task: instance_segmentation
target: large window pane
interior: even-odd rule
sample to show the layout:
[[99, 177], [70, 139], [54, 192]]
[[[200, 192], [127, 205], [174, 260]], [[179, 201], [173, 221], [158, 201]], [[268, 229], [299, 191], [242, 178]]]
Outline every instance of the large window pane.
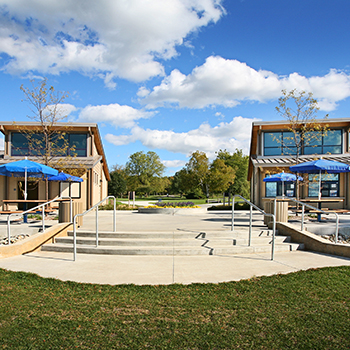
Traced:
[[283, 150], [283, 155], [296, 155], [297, 153], [297, 148], [295, 147], [284, 147]]
[[21, 133], [12, 133], [11, 138], [12, 145], [11, 148], [11, 155], [14, 156], [22, 156], [29, 155], [29, 150], [28, 141], [26, 137], [26, 136]]
[[276, 197], [277, 195], [277, 182], [266, 182], [266, 197]]
[[324, 140], [323, 144], [325, 145], [329, 145], [333, 146], [337, 145], [341, 146], [342, 142], [342, 137], [341, 130], [330, 130], [324, 136]]
[[[338, 197], [339, 195], [339, 174], [322, 174], [321, 177], [321, 193], [322, 197]], [[319, 191], [319, 174], [309, 174], [309, 194], [308, 192], [309, 197], [318, 197]]]
[[264, 133], [264, 146], [267, 147], [279, 147], [281, 144], [281, 132], [277, 132], [269, 133], [265, 132], [267, 133]]
[[73, 156], [73, 154], [77, 156], [84, 157], [87, 155], [87, 135], [85, 134], [69, 134], [69, 147], [74, 149], [70, 152]]
[[323, 154], [328, 154], [326, 153], [335, 154], [341, 154], [341, 146], [324, 146], [323, 149]]
[[265, 148], [264, 153], [265, 156], [271, 156], [282, 155], [282, 151], [281, 148]]
[[295, 147], [296, 145], [295, 136], [293, 132], [283, 132], [283, 144], [284, 148], [286, 146], [288, 147], [293, 146]]
[[305, 155], [316, 154], [323, 154], [322, 149], [322, 147], [320, 146], [316, 146], [314, 147], [304, 147], [304, 153]]

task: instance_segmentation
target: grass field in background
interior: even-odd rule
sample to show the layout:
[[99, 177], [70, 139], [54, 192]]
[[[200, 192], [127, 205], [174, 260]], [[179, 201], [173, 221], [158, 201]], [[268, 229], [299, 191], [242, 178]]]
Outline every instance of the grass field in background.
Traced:
[[47, 279], [23, 272], [11, 272], [0, 269], [0, 349], [7, 349], [200, 349], [350, 349], [350, 299], [349, 295], [350, 277], [350, 266], [303, 271], [286, 275], [278, 275], [228, 283], [157, 286], [122, 285], [118, 286], [84, 284]]

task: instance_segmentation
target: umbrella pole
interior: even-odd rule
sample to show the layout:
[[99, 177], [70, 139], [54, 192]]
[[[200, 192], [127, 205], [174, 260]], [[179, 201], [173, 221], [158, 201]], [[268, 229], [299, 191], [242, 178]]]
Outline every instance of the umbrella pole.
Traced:
[[[27, 199], [27, 168], [25, 168], [25, 187], [24, 198], [26, 202]], [[23, 221], [24, 223], [28, 223], [27, 216], [27, 214], [24, 214]], [[25, 212], [27, 209], [27, 203], [25, 203], [27, 202], [23, 203], [23, 208]]]
[[320, 201], [321, 197], [321, 171], [320, 169], [319, 176], [319, 191], [318, 198]]

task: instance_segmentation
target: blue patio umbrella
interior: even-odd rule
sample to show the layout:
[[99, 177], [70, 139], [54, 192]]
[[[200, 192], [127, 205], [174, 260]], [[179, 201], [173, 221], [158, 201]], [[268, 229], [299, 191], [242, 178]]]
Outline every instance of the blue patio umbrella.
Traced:
[[347, 164], [335, 161], [323, 159], [322, 158], [317, 160], [302, 163], [289, 167], [290, 171], [298, 173], [319, 173], [319, 193], [318, 197], [321, 198], [321, 173], [335, 173], [350, 172], [350, 166]]
[[58, 175], [54, 176], [50, 176], [48, 179], [48, 181], [55, 181], [72, 182], [84, 182], [82, 181], [84, 180], [79, 177], [64, 173], [65, 172], [60, 172]]
[[54, 169], [50, 167], [39, 163], [25, 159], [23, 160], [17, 161], [5, 164], [0, 167], [0, 175], [11, 177], [11, 176], [18, 177], [25, 177], [25, 182], [24, 199], [27, 199], [27, 177], [44, 178], [48, 178], [49, 176], [58, 175], [58, 170]]
[[[280, 173], [269, 175], [265, 178], [262, 180], [265, 182], [282, 182], [282, 194], [284, 197], [284, 182], [289, 182], [296, 181], [298, 176], [294, 175], [295, 174], [280, 172], [282, 173]], [[300, 181], [304, 180], [303, 179], [303, 178], [299, 176], [298, 179]]]

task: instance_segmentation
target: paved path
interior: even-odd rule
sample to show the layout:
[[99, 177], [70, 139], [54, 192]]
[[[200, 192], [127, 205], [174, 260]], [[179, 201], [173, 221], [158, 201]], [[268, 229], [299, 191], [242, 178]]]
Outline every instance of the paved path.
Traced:
[[[44, 277], [49, 277], [80, 282], [107, 284], [158, 284], [206, 282], [216, 283], [250, 278], [254, 276], [270, 275], [326, 266], [333, 266], [350, 265], [350, 259], [302, 251], [297, 251], [286, 253], [275, 253], [275, 261], [270, 261], [270, 254], [254, 254], [234, 256], [113, 256], [78, 254], [77, 261], [72, 262], [72, 254], [66, 253], [42, 252], [36, 252], [16, 257], [0, 260], [0, 268], [16, 271], [23, 271], [32, 272]], [[186, 215], [140, 214], [136, 212], [117, 212], [117, 231], [157, 231], [202, 230], [230, 230], [231, 215], [226, 212], [198, 212], [196, 214]], [[101, 230], [108, 230], [112, 225], [111, 212], [102, 212], [99, 222]], [[94, 213], [84, 218], [83, 228], [93, 229], [94, 225]], [[240, 227], [247, 226], [248, 213], [242, 212], [236, 222]], [[262, 217], [258, 214], [254, 214], [254, 226], [260, 226]]]

